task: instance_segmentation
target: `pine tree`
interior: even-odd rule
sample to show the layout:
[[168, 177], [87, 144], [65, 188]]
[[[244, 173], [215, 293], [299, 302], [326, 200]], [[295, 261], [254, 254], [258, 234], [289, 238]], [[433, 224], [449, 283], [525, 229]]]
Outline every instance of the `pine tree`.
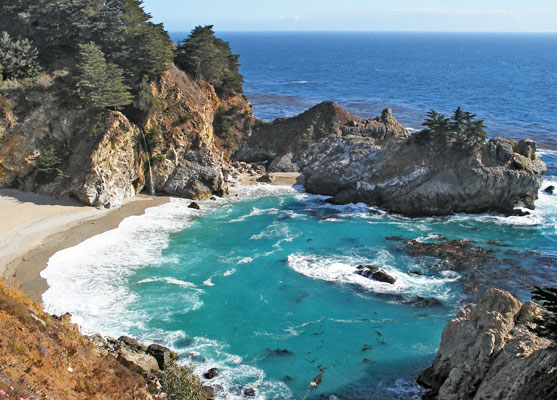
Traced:
[[26, 39], [16, 40], [11, 37], [7, 32], [3, 32], [0, 36], [0, 72], [4, 80], [9, 79], [18, 79], [37, 76], [40, 71], [40, 67], [37, 60], [38, 52], [36, 48], [32, 46], [31, 42]]
[[76, 93], [84, 102], [88, 108], [102, 108], [111, 107], [118, 108], [132, 103], [132, 96], [129, 90], [130, 88], [124, 84], [124, 73], [122, 69], [115, 64], [107, 63], [103, 52], [95, 43], [91, 42], [80, 46], [80, 50], [78, 58], [76, 82]]

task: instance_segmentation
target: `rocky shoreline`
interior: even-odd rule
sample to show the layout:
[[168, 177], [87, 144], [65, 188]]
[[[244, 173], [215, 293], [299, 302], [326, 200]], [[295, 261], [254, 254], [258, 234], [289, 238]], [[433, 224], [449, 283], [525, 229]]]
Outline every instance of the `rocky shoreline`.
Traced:
[[557, 398], [557, 345], [549, 340], [538, 336], [531, 330], [535, 327], [533, 319], [541, 314], [541, 309], [530, 301], [522, 303], [507, 292], [496, 289], [489, 289], [483, 295], [477, 305], [466, 305], [448, 325], [443, 332], [441, 344], [433, 365], [420, 375], [418, 382], [429, 390], [422, 398], [445, 400], [486, 399], [497, 399], [514, 400], [525, 399], [549, 400]]

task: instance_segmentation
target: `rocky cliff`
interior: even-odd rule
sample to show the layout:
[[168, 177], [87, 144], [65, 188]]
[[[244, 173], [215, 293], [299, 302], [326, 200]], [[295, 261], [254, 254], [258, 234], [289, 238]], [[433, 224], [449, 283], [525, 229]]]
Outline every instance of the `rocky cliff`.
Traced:
[[[4, 89], [0, 102], [0, 185], [61, 196], [71, 195], [86, 204], [101, 207], [115, 207], [148, 185], [160, 193], [195, 198], [226, 194], [234, 174], [229, 161], [266, 162], [267, 171], [300, 172], [305, 176], [305, 187], [309, 192], [332, 196], [331, 203], [362, 202], [408, 216], [444, 215], [461, 212], [474, 213], [489, 211], [511, 213], [515, 207], [532, 208], [547, 167], [536, 154], [536, 144], [527, 138], [519, 142], [498, 138], [471, 147], [454, 140], [425, 140], [409, 133], [386, 108], [378, 119], [360, 120], [332, 102], [324, 102], [295, 117], [267, 123], [254, 119], [250, 103], [241, 94], [219, 97], [212, 86], [202, 80], [195, 80], [172, 65], [159, 79], [151, 84], [151, 94], [156, 105], [153, 113], [136, 125], [118, 111], [93, 112], [75, 108], [70, 99], [65, 99], [57, 72], [39, 79], [33, 87]], [[153, 170], [151, 183], [147, 163], [150, 158]]]
[[371, 120], [360, 120], [333, 103], [326, 102], [316, 106], [297, 117], [256, 125], [245, 146], [236, 153], [235, 158], [242, 161], [267, 161], [269, 171], [301, 171], [305, 177], [305, 187], [309, 192], [332, 196], [332, 202], [339, 203], [363, 202], [396, 213], [412, 216], [444, 215], [461, 212], [474, 213], [491, 211], [509, 213], [516, 207], [534, 208], [534, 202], [546, 171], [546, 166], [536, 154], [536, 144], [527, 138], [519, 142], [498, 138], [473, 146], [453, 140], [420, 140], [397, 122], [389, 109], [384, 110], [381, 117]]
[[[117, 206], [143, 189], [148, 179], [147, 152], [152, 159], [153, 169], [153, 185], [157, 192], [194, 198], [226, 193], [229, 155], [234, 151], [253, 120], [251, 106], [243, 96], [235, 95], [222, 99], [217, 96], [213, 87], [205, 82], [192, 79], [173, 65], [151, 87], [152, 96], [157, 106], [154, 114], [139, 124], [133, 124], [122, 112], [112, 111], [95, 112], [77, 108], [66, 98], [59, 80], [63, 71], [42, 77], [32, 88], [13, 87], [3, 89], [0, 104], [0, 186], [45, 193], [58, 196], [73, 196], [88, 205], [103, 207]], [[220, 112], [225, 119], [226, 130], [214, 123]], [[151, 137], [151, 148], [146, 149], [142, 131]]]
[[548, 400], [557, 398], [557, 347], [548, 340], [537, 336], [528, 328], [533, 326], [531, 320], [542, 311], [532, 302], [521, 303], [509, 293], [496, 289], [488, 289], [477, 305], [469, 305], [463, 308], [444, 330], [440, 347], [433, 365], [420, 376], [418, 382], [429, 390], [423, 398], [428, 399], [459, 400], [472, 399], [527, 399]]

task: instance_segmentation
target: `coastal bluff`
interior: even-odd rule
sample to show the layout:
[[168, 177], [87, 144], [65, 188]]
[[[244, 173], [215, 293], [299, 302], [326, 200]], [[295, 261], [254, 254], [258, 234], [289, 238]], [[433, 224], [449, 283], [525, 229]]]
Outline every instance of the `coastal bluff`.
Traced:
[[[0, 186], [62, 197], [74, 197], [84, 204], [101, 208], [116, 207], [143, 190], [195, 199], [226, 195], [230, 185], [238, 181], [242, 173], [237, 162], [245, 162], [265, 173], [301, 173], [307, 192], [330, 196], [329, 202], [339, 204], [363, 202], [390, 212], [412, 217], [492, 212], [514, 215], [526, 213], [516, 207], [532, 209], [547, 168], [536, 152], [536, 143], [528, 138], [518, 141], [501, 138], [471, 144], [453, 137], [426, 137], [419, 132], [412, 134], [395, 119], [390, 108], [374, 119], [359, 119], [332, 102], [324, 102], [295, 117], [264, 122], [254, 117], [252, 107], [243, 94], [233, 92], [221, 97], [208, 81], [194, 79], [173, 64], [158, 78], [150, 84], [149, 91], [157, 106], [153, 113], [139, 122], [121, 112], [105, 110], [94, 113], [64, 101], [55, 73], [44, 77], [39, 87], [7, 91], [0, 108]], [[27, 107], [13, 107], [24, 103]]]
[[442, 400], [489, 399], [522, 400], [531, 399], [548, 400], [557, 398], [557, 348], [555, 344], [544, 338], [539, 337], [528, 328], [533, 328], [532, 319], [541, 313], [541, 309], [535, 304], [529, 301], [523, 304], [507, 292], [496, 289], [488, 289], [476, 305], [466, 305], [444, 329], [440, 346], [433, 364], [419, 376], [418, 382], [429, 391], [422, 397], [427, 400], [437, 399]]
[[418, 134], [411, 134], [394, 118], [390, 109], [385, 109], [379, 118], [363, 120], [350, 114], [335, 103], [323, 102], [298, 116], [255, 126], [245, 145], [236, 153], [235, 158], [242, 161], [267, 162], [268, 171], [299, 171], [305, 176], [305, 189], [311, 193], [333, 196], [330, 202], [338, 204], [362, 202], [391, 212], [413, 217], [471, 213], [496, 212], [510, 215], [516, 207], [533, 208], [547, 168], [536, 153], [536, 143], [528, 138], [517, 142], [511, 139], [497, 138], [472, 146], [457, 140], [438, 140], [423, 138]]

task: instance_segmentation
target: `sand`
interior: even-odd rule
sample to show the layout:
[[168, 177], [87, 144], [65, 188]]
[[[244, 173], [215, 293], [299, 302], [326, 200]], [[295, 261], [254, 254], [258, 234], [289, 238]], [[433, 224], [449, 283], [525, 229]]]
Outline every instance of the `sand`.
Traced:
[[68, 200], [59, 200], [48, 196], [8, 189], [0, 189], [0, 275], [7, 279], [15, 279], [30, 296], [39, 301], [43, 293], [48, 287], [46, 282], [40, 275], [52, 255], [59, 251], [76, 245], [93, 236], [118, 227], [121, 221], [130, 216], [143, 214], [146, 208], [153, 207], [168, 202], [170, 197], [136, 196], [117, 209], [107, 210], [100, 210], [82, 205], [76, 201]]
[[[292, 186], [304, 183], [303, 182], [303, 174], [296, 172], [273, 172], [268, 174], [274, 178], [272, 185], [287, 185]], [[259, 182], [257, 180], [265, 175], [253, 175], [245, 174], [241, 179], [242, 184], [256, 184]]]

